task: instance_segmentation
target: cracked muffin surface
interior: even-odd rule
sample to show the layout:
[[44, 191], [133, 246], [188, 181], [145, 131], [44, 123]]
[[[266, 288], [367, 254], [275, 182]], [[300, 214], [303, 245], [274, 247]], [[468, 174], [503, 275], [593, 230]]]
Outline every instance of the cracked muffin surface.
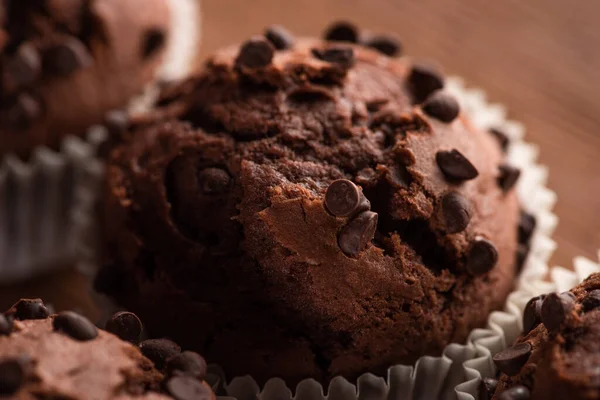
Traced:
[[384, 374], [389, 365], [412, 362], [424, 355], [439, 355], [447, 343], [464, 341], [471, 329], [484, 324], [490, 311], [502, 306], [518, 269], [517, 254], [520, 211], [514, 187], [519, 172], [505, 163], [504, 150], [493, 133], [477, 130], [459, 110], [457, 101], [443, 91], [443, 76], [406, 58], [393, 58], [360, 44], [304, 39], [274, 40], [270, 31], [266, 38], [254, 37], [240, 46], [228, 47], [209, 58], [201, 74], [165, 91], [153, 112], [134, 122], [109, 159], [103, 207], [105, 268], [98, 274], [97, 287], [140, 315], [153, 335], [168, 334], [222, 367], [230, 378], [248, 373], [261, 383], [276, 375], [292, 385], [309, 376], [324, 383], [338, 374], [353, 380], [365, 372]]

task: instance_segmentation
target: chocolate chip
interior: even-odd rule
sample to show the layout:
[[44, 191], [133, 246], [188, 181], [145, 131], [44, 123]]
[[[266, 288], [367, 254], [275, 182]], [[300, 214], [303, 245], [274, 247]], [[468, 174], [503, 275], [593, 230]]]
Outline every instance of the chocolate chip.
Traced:
[[449, 151], [438, 151], [436, 154], [436, 161], [439, 167], [447, 178], [454, 180], [462, 181], [474, 179], [478, 176], [478, 171], [466, 157], [456, 149], [453, 149]]
[[520, 176], [520, 170], [507, 164], [503, 164], [499, 166], [499, 176], [497, 180], [499, 185], [503, 191], [505, 193], [509, 192], [514, 186], [517, 182]]
[[17, 359], [7, 359], [0, 362], [0, 395], [12, 395], [23, 385], [26, 375], [26, 371], [21, 361]]
[[166, 384], [166, 388], [169, 394], [170, 394], [177, 400], [208, 400], [212, 398], [212, 393], [208, 387], [201, 382], [189, 376], [177, 376], [168, 380]]
[[128, 341], [133, 343], [137, 343], [141, 334], [143, 326], [139, 318], [134, 313], [124, 311], [115, 313], [107, 322], [105, 330], [117, 336], [123, 340]]
[[368, 246], [374, 236], [377, 225], [378, 214], [370, 211], [366, 211], [353, 218], [347, 225], [343, 227], [338, 237], [338, 244], [341, 250], [349, 257], [355, 257]]
[[480, 388], [479, 393], [480, 391], [480, 399], [485, 400], [491, 400], [495, 392], [498, 382], [498, 380], [493, 378], [483, 378], [481, 381]]
[[149, 339], [140, 343], [139, 346], [144, 356], [153, 361], [157, 369], [162, 369], [165, 364], [166, 360], [180, 353], [182, 349], [177, 344], [167, 339]]
[[525, 244], [529, 242], [534, 231], [536, 226], [536, 217], [524, 211], [521, 211], [520, 215], [520, 219], [518, 229], [518, 237], [519, 243]]
[[55, 331], [62, 332], [74, 339], [80, 341], [87, 341], [92, 340], [98, 336], [98, 329], [86, 318], [72, 311], [65, 311], [58, 314], [53, 321], [53, 327]]
[[583, 307], [586, 312], [596, 308], [600, 307], [600, 289], [596, 289], [591, 291], [590, 291], [583, 300], [582, 303]]
[[541, 315], [541, 310], [543, 301], [547, 295], [542, 295], [531, 298], [526, 305], [523, 314], [523, 331], [526, 335], [528, 333], [538, 325], [542, 322]]
[[423, 103], [422, 108], [426, 114], [443, 122], [448, 123], [452, 122], [459, 114], [460, 110], [458, 103], [454, 97], [442, 91], [438, 91], [433, 94]]
[[46, 319], [49, 315], [48, 309], [45, 307], [41, 299], [22, 299], [14, 305], [9, 312], [13, 315], [15, 319], [20, 320]]
[[119, 137], [127, 130], [129, 123], [129, 116], [127, 112], [122, 110], [112, 110], [107, 113], [104, 119], [104, 125], [108, 131], [109, 135], [113, 137]]
[[87, 67], [93, 63], [93, 59], [84, 44], [73, 36], [60, 43], [52, 46], [45, 50], [43, 56], [43, 63], [46, 70], [51, 73], [62, 76], [67, 76], [79, 69]]
[[197, 353], [190, 351], [185, 351], [168, 359], [165, 366], [166, 371], [168, 376], [181, 375], [190, 376], [199, 380], [203, 380], [205, 378], [207, 371], [207, 365], [205, 360]]
[[516, 375], [525, 364], [531, 355], [532, 349], [531, 345], [527, 342], [524, 342], [505, 349], [497, 353], [493, 357], [493, 361], [497, 368], [503, 373], [510, 376]]
[[452, 234], [464, 231], [470, 222], [472, 215], [472, 208], [470, 202], [462, 195], [456, 192], [448, 192], [443, 197], [441, 203], [441, 215], [442, 221], [448, 233]]
[[293, 46], [295, 41], [294, 37], [288, 30], [283, 27], [279, 25], [275, 25], [268, 27], [265, 31], [265, 36], [277, 50], [285, 50], [289, 49]]
[[327, 210], [333, 215], [339, 217], [344, 217], [353, 214], [359, 206], [361, 201], [362, 193], [358, 187], [351, 181], [344, 179], [340, 179], [331, 183], [326, 191], [324, 204]]
[[14, 100], [14, 102], [4, 111], [4, 120], [6, 125], [15, 130], [25, 130], [30, 128], [36, 120], [40, 118], [42, 114], [42, 109], [40, 103], [32, 96], [26, 93], [20, 93]]
[[517, 385], [507, 389], [498, 395], [497, 398], [499, 400], [529, 400], [531, 395], [530, 390], [526, 387], [522, 385]]
[[142, 58], [146, 59], [156, 53], [159, 49], [163, 47], [166, 41], [166, 34], [162, 29], [157, 27], [153, 27], [144, 33], [144, 36], [142, 42]]
[[574, 295], [568, 291], [560, 294], [554, 293], [547, 295], [543, 302], [541, 310], [541, 318], [544, 325], [550, 333], [556, 333], [560, 328], [562, 323], [566, 320], [567, 316], [574, 307], [575, 303]]
[[320, 60], [336, 64], [344, 68], [351, 68], [354, 64], [354, 52], [352, 48], [346, 47], [330, 47], [326, 49], [312, 49], [313, 55]]
[[368, 47], [372, 48], [388, 56], [393, 57], [399, 55], [401, 52], [401, 46], [400, 41], [396, 38], [392, 36], [374, 36], [364, 41], [364, 45]]
[[521, 271], [527, 259], [528, 253], [529, 255], [530, 248], [528, 244], [518, 244], [516, 254], [516, 259], [517, 271]]
[[198, 178], [201, 190], [207, 194], [218, 194], [223, 193], [228, 190], [231, 180], [230, 176], [225, 170], [218, 168], [207, 168], [198, 173]]
[[325, 32], [324, 37], [325, 40], [334, 41], [339, 41], [346, 42], [357, 43], [359, 39], [359, 31], [357, 27], [352, 23], [343, 21], [339, 21], [329, 26]]
[[476, 237], [474, 242], [471, 245], [471, 247], [467, 256], [467, 270], [474, 275], [480, 275], [488, 272], [498, 263], [498, 252], [495, 246], [488, 240], [481, 237]]
[[255, 36], [243, 44], [235, 61], [236, 66], [250, 68], [263, 68], [271, 64], [274, 56], [275, 48], [264, 38], [259, 36]]
[[13, 321], [11, 317], [9, 315], [8, 317], [1, 313], [0, 314], [0, 336], [8, 336], [12, 332], [13, 326]]
[[407, 78], [408, 89], [413, 94], [414, 103], [419, 104], [423, 102], [434, 92], [443, 88], [444, 86], [444, 81], [443, 77], [436, 69], [429, 65], [425, 64], [414, 64]]
[[508, 148], [510, 141], [510, 140], [507, 135], [497, 128], [493, 128], [489, 129], [489, 131], [498, 141], [502, 149], [505, 153]]
[[41, 59], [38, 51], [34, 45], [30, 43], [25, 43], [18, 48], [14, 56], [5, 63], [3, 71], [3, 88], [5, 92], [12, 92], [22, 87], [30, 85], [36, 81], [39, 77], [41, 72]]

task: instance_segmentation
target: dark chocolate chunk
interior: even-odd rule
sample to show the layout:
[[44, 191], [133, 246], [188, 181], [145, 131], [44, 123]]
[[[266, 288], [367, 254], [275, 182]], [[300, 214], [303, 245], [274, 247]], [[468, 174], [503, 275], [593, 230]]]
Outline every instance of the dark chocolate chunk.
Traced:
[[448, 192], [443, 197], [441, 203], [441, 217], [447, 232], [451, 234], [458, 233], [464, 231], [470, 222], [472, 215], [472, 208], [470, 202], [462, 195], [456, 192]]
[[480, 394], [479, 398], [483, 400], [490, 400], [493, 396], [497, 386], [498, 382], [498, 380], [493, 378], [482, 378], [480, 386], [480, 391], [479, 389]]
[[21, 361], [17, 359], [6, 359], [1, 361], [0, 362], [0, 395], [12, 395], [23, 385], [26, 375], [26, 371]]
[[368, 38], [364, 43], [365, 46], [372, 48], [388, 56], [392, 57], [396, 56], [400, 54], [402, 49], [400, 41], [396, 38], [392, 36], [386, 35], [379, 35]]
[[447, 178], [454, 180], [462, 181], [474, 179], [478, 176], [478, 171], [466, 157], [456, 149], [453, 149], [449, 151], [438, 151], [436, 154], [436, 161], [439, 167]]
[[212, 394], [209, 388], [201, 383], [200, 381], [188, 376], [175, 376], [167, 381], [166, 386], [167, 392], [177, 400], [208, 400], [212, 398]]
[[352, 48], [346, 47], [330, 47], [326, 49], [313, 49], [312, 52], [315, 57], [327, 62], [333, 63], [338, 65], [344, 68], [351, 68], [354, 64], [354, 52]]
[[205, 360], [197, 353], [190, 351], [185, 351], [168, 359], [165, 366], [166, 372], [168, 376], [183, 375], [190, 376], [199, 380], [203, 380], [205, 378], [207, 371], [207, 365]]
[[521, 271], [527, 259], [530, 250], [530, 246], [527, 244], [518, 244], [517, 247], [516, 255], [516, 259], [517, 271]]
[[370, 211], [366, 211], [353, 218], [347, 225], [343, 227], [338, 237], [338, 244], [341, 250], [349, 257], [355, 257], [366, 248], [373, 238], [377, 227], [378, 214]]
[[142, 42], [142, 58], [146, 59], [150, 57], [163, 47], [166, 41], [166, 34], [161, 28], [153, 27], [144, 33], [144, 36]]
[[543, 302], [541, 310], [541, 318], [544, 325], [550, 333], [554, 333], [558, 331], [561, 325], [566, 319], [568, 314], [574, 308], [575, 302], [574, 295], [568, 291], [560, 294], [554, 293], [547, 295]]
[[467, 270], [474, 275], [480, 275], [488, 272], [498, 263], [498, 252], [493, 243], [488, 240], [481, 237], [476, 237], [474, 242], [472, 244], [467, 256]]
[[26, 93], [20, 93], [14, 100], [14, 101], [5, 111], [4, 118], [5, 122], [11, 129], [18, 130], [25, 130], [30, 128], [36, 120], [40, 118], [42, 114], [42, 109], [40, 103], [32, 96]]
[[489, 129], [489, 131], [498, 141], [503, 151], [506, 152], [510, 143], [510, 141], [507, 135], [497, 128], [493, 128]]
[[507, 164], [503, 164], [499, 166], [499, 175], [497, 180], [499, 185], [505, 193], [509, 192], [513, 188], [517, 182], [520, 176], [521, 171], [517, 168], [511, 166]]
[[582, 303], [583, 307], [586, 312], [596, 308], [600, 307], [600, 289], [596, 289], [591, 291], [590, 291], [583, 300]]
[[39, 78], [42, 69], [40, 56], [38, 51], [34, 45], [30, 43], [23, 43], [17, 50], [14, 56], [5, 63], [3, 70], [3, 88], [5, 92], [13, 92], [19, 88], [33, 84]]
[[443, 122], [450, 123], [459, 115], [460, 109], [458, 102], [453, 96], [442, 91], [438, 91], [434, 93], [423, 103], [422, 108], [426, 114]]
[[263, 68], [271, 64], [274, 56], [275, 50], [271, 43], [263, 37], [259, 36], [254, 36], [243, 44], [235, 61], [236, 66], [250, 68]]
[[219, 168], [207, 168], [203, 170], [198, 174], [199, 185], [202, 191], [207, 194], [218, 194], [223, 193], [228, 190], [230, 186], [231, 178], [227, 171]]
[[344, 179], [340, 179], [331, 183], [326, 191], [324, 204], [327, 210], [333, 215], [337, 217], [343, 217], [351, 215], [360, 205], [362, 193], [358, 187], [351, 181]]
[[518, 237], [519, 243], [523, 244], [527, 244], [530, 240], [536, 226], [536, 217], [524, 211], [521, 211], [520, 215], [520, 219], [518, 229]]
[[419, 104], [423, 102], [434, 92], [443, 88], [444, 86], [444, 77], [434, 68], [426, 64], [414, 64], [408, 76], [407, 81], [408, 89], [412, 94], [414, 103]]
[[54, 45], [46, 49], [43, 54], [43, 61], [44, 69], [51, 73], [62, 76], [67, 76], [78, 70], [89, 66], [93, 63], [93, 59], [85, 45], [79, 40], [74, 37], [70, 37], [62, 42]]
[[359, 39], [359, 31], [357, 27], [353, 24], [349, 22], [343, 21], [339, 21], [329, 26], [325, 32], [324, 37], [325, 40], [334, 41], [339, 41], [346, 42], [357, 43]]
[[49, 315], [48, 309], [46, 308], [41, 299], [22, 299], [14, 305], [9, 312], [13, 312], [14, 319], [21, 320], [44, 319], [48, 317]]
[[138, 343], [143, 327], [141, 321], [134, 313], [124, 311], [115, 313], [107, 322], [105, 330], [117, 336], [123, 340], [134, 343]]
[[104, 119], [104, 125], [108, 131], [109, 135], [117, 138], [121, 136], [127, 129], [129, 124], [129, 116], [127, 112], [122, 110], [112, 110], [107, 113]]
[[505, 349], [497, 353], [493, 357], [493, 361], [496, 366], [501, 372], [510, 376], [516, 375], [526, 363], [530, 356], [532, 351], [532, 347], [528, 342], [524, 342]]
[[295, 41], [294, 37], [288, 30], [283, 27], [279, 25], [272, 25], [265, 30], [265, 36], [277, 50], [285, 50], [289, 49], [293, 46]]
[[530, 390], [526, 386], [522, 385], [517, 385], [507, 389], [498, 395], [497, 398], [499, 400], [529, 400], [531, 395]]
[[149, 339], [140, 343], [139, 346], [144, 356], [153, 361], [157, 369], [162, 369], [168, 359], [180, 353], [182, 349], [177, 344], [167, 339]]
[[58, 314], [53, 321], [53, 330], [62, 332], [74, 339], [80, 341], [87, 341], [95, 339], [98, 335], [98, 329], [86, 318], [72, 311], [65, 311]]
[[526, 335], [528, 333], [538, 325], [542, 323], [541, 314], [541, 310], [543, 301], [547, 295], [541, 295], [531, 298], [527, 303], [523, 313], [523, 331]]
[[0, 314], [0, 336], [8, 336], [12, 332], [13, 326], [13, 322], [12, 318], [1, 313]]

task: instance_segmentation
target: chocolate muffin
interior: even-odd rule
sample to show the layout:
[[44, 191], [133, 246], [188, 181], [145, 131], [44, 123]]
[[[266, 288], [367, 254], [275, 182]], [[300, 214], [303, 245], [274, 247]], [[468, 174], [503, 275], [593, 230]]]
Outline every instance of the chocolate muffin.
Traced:
[[206, 363], [197, 353], [181, 352], [180, 347], [167, 340], [150, 340], [140, 343], [139, 348], [126, 340], [137, 342], [141, 331], [141, 323], [134, 314], [123, 312], [114, 315], [107, 326], [111, 333], [98, 329], [85, 317], [69, 311], [51, 315], [40, 299], [23, 299], [4, 314], [0, 313], [0, 398], [7, 396], [12, 399], [111, 399], [170, 399], [189, 400], [193, 399], [214, 400], [212, 389], [202, 380], [206, 372]]
[[[442, 74], [408, 58], [391, 58], [399, 49], [383, 52], [364, 38], [358, 43], [329, 40], [297, 39], [280, 27], [271, 27], [264, 34], [210, 56], [200, 75], [165, 91], [153, 112], [132, 124], [124, 140], [110, 155], [104, 199], [103, 237], [106, 267], [99, 274], [96, 287], [141, 315], [154, 335], [168, 334], [222, 366], [230, 377], [248, 373], [261, 383], [276, 375], [292, 385], [309, 376], [323, 382], [338, 374], [352, 380], [366, 371], [383, 374], [390, 365], [413, 362], [423, 355], [438, 355], [450, 342], [463, 342], [472, 329], [484, 324], [490, 311], [503, 305], [518, 269], [516, 258], [520, 212], [514, 185], [520, 172], [507, 164], [497, 136], [474, 128], [453, 97], [444, 92]], [[530, 230], [520, 242], [527, 243]]]
[[524, 333], [513, 346], [500, 352], [494, 356], [494, 361], [501, 374], [493, 399], [504, 400], [521, 400], [561, 399], [588, 400], [600, 398], [600, 334], [600, 274], [593, 274], [581, 284], [569, 291], [559, 294], [555, 293], [534, 297], [527, 303], [523, 319]]
[[64, 135], [82, 135], [90, 125], [101, 122], [108, 111], [126, 107], [133, 96], [141, 94], [146, 85], [153, 81], [159, 72], [171, 33], [176, 29], [172, 24], [171, 16], [182, 1], [172, 0], [38, 0], [34, 1], [8, 0], [0, 3], [0, 155], [13, 152], [26, 157], [37, 145], [58, 148]]

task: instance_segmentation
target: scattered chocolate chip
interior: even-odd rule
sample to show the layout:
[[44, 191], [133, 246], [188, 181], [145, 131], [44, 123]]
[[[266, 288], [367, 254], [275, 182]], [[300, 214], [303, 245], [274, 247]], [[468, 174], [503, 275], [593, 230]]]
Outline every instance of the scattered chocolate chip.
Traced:
[[13, 322], [11, 317], [10, 316], [8, 317], [1, 313], [0, 314], [0, 336], [8, 336], [12, 332], [13, 326]]
[[54, 74], [62, 76], [67, 76], [71, 74], [76, 70], [90, 66], [94, 62], [92, 57], [83, 43], [74, 37], [70, 37], [61, 43], [52, 46], [45, 50], [43, 54], [43, 61], [44, 69]]
[[185, 351], [168, 359], [165, 366], [166, 371], [168, 376], [181, 375], [190, 376], [199, 380], [203, 380], [205, 378], [207, 371], [207, 365], [205, 360], [197, 353], [190, 351]]
[[525, 244], [529, 242], [534, 231], [536, 226], [536, 217], [524, 211], [521, 211], [520, 215], [520, 219], [518, 229], [518, 237], [519, 243]]
[[180, 353], [182, 349], [177, 344], [167, 339], [149, 339], [140, 343], [139, 346], [143, 354], [155, 364], [157, 369], [162, 369], [165, 364], [166, 360]]
[[476, 237], [474, 242], [471, 245], [471, 247], [467, 256], [467, 270], [474, 275], [480, 275], [488, 272], [498, 263], [498, 252], [493, 243], [488, 240], [481, 237]]
[[493, 361], [497, 368], [503, 373], [510, 376], [516, 375], [525, 364], [531, 355], [532, 347], [528, 342], [524, 342], [505, 349], [497, 353], [493, 357]]
[[472, 208], [470, 202], [462, 195], [456, 192], [448, 192], [443, 197], [441, 203], [441, 217], [447, 232], [451, 234], [458, 233], [464, 231], [470, 222], [472, 215]]
[[374, 236], [377, 225], [378, 214], [370, 211], [366, 211], [353, 218], [347, 225], [343, 227], [338, 237], [338, 244], [341, 250], [349, 257], [355, 257], [366, 248]]
[[98, 336], [98, 329], [86, 318], [72, 311], [65, 311], [58, 314], [53, 321], [53, 327], [55, 331], [62, 332], [74, 339], [80, 341], [87, 341], [92, 340]]
[[271, 64], [273, 59], [275, 50], [271, 43], [261, 36], [254, 36], [243, 44], [235, 61], [236, 66], [250, 68], [263, 68]]
[[591, 291], [590, 291], [583, 300], [582, 303], [583, 307], [586, 312], [596, 308], [600, 307], [600, 289], [596, 289]]
[[516, 260], [517, 270], [519, 273], [522, 269], [527, 259], [528, 253], [529, 255], [530, 248], [528, 244], [518, 244], [517, 247], [516, 256]]
[[474, 179], [478, 176], [478, 171], [466, 157], [456, 149], [453, 149], [449, 151], [438, 151], [436, 154], [436, 161], [439, 167], [447, 178], [454, 180], [462, 181]]
[[493, 378], [482, 378], [480, 386], [480, 391], [479, 389], [480, 394], [479, 398], [483, 400], [491, 400], [495, 392], [498, 382], [498, 380]]
[[105, 330], [117, 336], [123, 340], [134, 343], [138, 343], [143, 327], [141, 321], [134, 313], [124, 311], [115, 313], [107, 322]]
[[41, 299], [21, 299], [12, 307], [10, 311], [13, 315], [15, 319], [20, 320], [45, 319], [49, 316], [48, 308], [46, 308]]
[[514, 186], [517, 182], [520, 176], [520, 170], [507, 164], [503, 164], [499, 166], [499, 171], [498, 184], [502, 189], [504, 193], [509, 192]]
[[425, 64], [414, 64], [407, 78], [407, 83], [409, 91], [412, 93], [415, 104], [419, 104], [425, 101], [433, 93], [438, 90], [443, 89], [444, 85], [444, 78], [436, 69], [429, 65]]
[[343, 21], [339, 21], [329, 26], [325, 32], [324, 37], [325, 40], [334, 41], [339, 41], [346, 42], [357, 43], [359, 39], [359, 31], [357, 27], [352, 23]]
[[529, 400], [531, 395], [530, 390], [526, 387], [522, 385], [517, 385], [507, 389], [501, 393], [497, 396], [498, 400]]
[[345, 217], [354, 213], [360, 207], [361, 199], [363, 196], [359, 188], [351, 181], [344, 179], [340, 179], [331, 183], [326, 191], [324, 203], [327, 210], [333, 215], [337, 217]]
[[231, 178], [227, 171], [220, 168], [207, 168], [203, 170], [198, 174], [199, 185], [202, 191], [207, 194], [219, 194], [227, 191], [230, 185]]
[[122, 110], [112, 110], [107, 113], [104, 119], [104, 125], [108, 131], [109, 135], [112, 137], [119, 137], [127, 130], [129, 123], [129, 116], [127, 112]]
[[541, 318], [544, 325], [549, 332], [553, 333], [558, 331], [561, 325], [566, 319], [568, 314], [573, 309], [575, 304], [574, 295], [568, 291], [560, 294], [554, 293], [547, 295], [543, 302], [541, 310]]
[[3, 70], [3, 90], [6, 92], [12, 92], [22, 87], [30, 85], [36, 81], [39, 77], [42, 69], [41, 64], [41, 59], [38, 51], [34, 45], [30, 43], [23, 43], [17, 50], [14, 56], [5, 63]]
[[42, 109], [40, 103], [32, 96], [26, 93], [20, 93], [15, 99], [13, 103], [4, 111], [4, 120], [7, 126], [15, 130], [25, 130], [30, 128], [36, 120], [40, 118], [42, 114]]
[[285, 50], [289, 49], [293, 46], [295, 41], [294, 37], [288, 30], [283, 27], [279, 25], [275, 25], [268, 27], [265, 31], [265, 36], [277, 50]]
[[385, 35], [379, 36], [374, 36], [367, 39], [364, 43], [365, 46], [372, 48], [388, 56], [392, 57], [396, 56], [400, 54], [402, 48], [399, 40], [393, 36]]
[[503, 151], [506, 152], [510, 143], [510, 140], [507, 135], [497, 128], [493, 128], [489, 129], [489, 131], [498, 141]]
[[146, 59], [156, 53], [159, 49], [163, 47], [166, 41], [166, 34], [162, 29], [157, 27], [153, 27], [144, 33], [144, 36], [142, 42], [142, 58]]
[[189, 376], [175, 376], [167, 381], [166, 386], [167, 391], [177, 400], [208, 400], [212, 398], [212, 394], [209, 388], [199, 381]]
[[524, 334], [528, 333], [538, 325], [542, 322], [541, 316], [541, 312], [542, 304], [546, 296], [547, 295], [542, 295], [531, 298], [526, 305], [523, 314], [523, 330]]
[[315, 57], [321, 60], [339, 65], [344, 68], [351, 68], [354, 64], [354, 52], [352, 48], [346, 47], [330, 47], [326, 49], [312, 49], [312, 52]]
[[452, 122], [459, 114], [460, 110], [458, 103], [454, 97], [442, 91], [438, 91], [433, 94], [423, 103], [422, 108], [426, 114], [443, 122], [448, 123]]
[[17, 359], [7, 359], [0, 362], [0, 395], [12, 395], [18, 390], [25, 381], [26, 373], [25, 369], [21, 361]]

